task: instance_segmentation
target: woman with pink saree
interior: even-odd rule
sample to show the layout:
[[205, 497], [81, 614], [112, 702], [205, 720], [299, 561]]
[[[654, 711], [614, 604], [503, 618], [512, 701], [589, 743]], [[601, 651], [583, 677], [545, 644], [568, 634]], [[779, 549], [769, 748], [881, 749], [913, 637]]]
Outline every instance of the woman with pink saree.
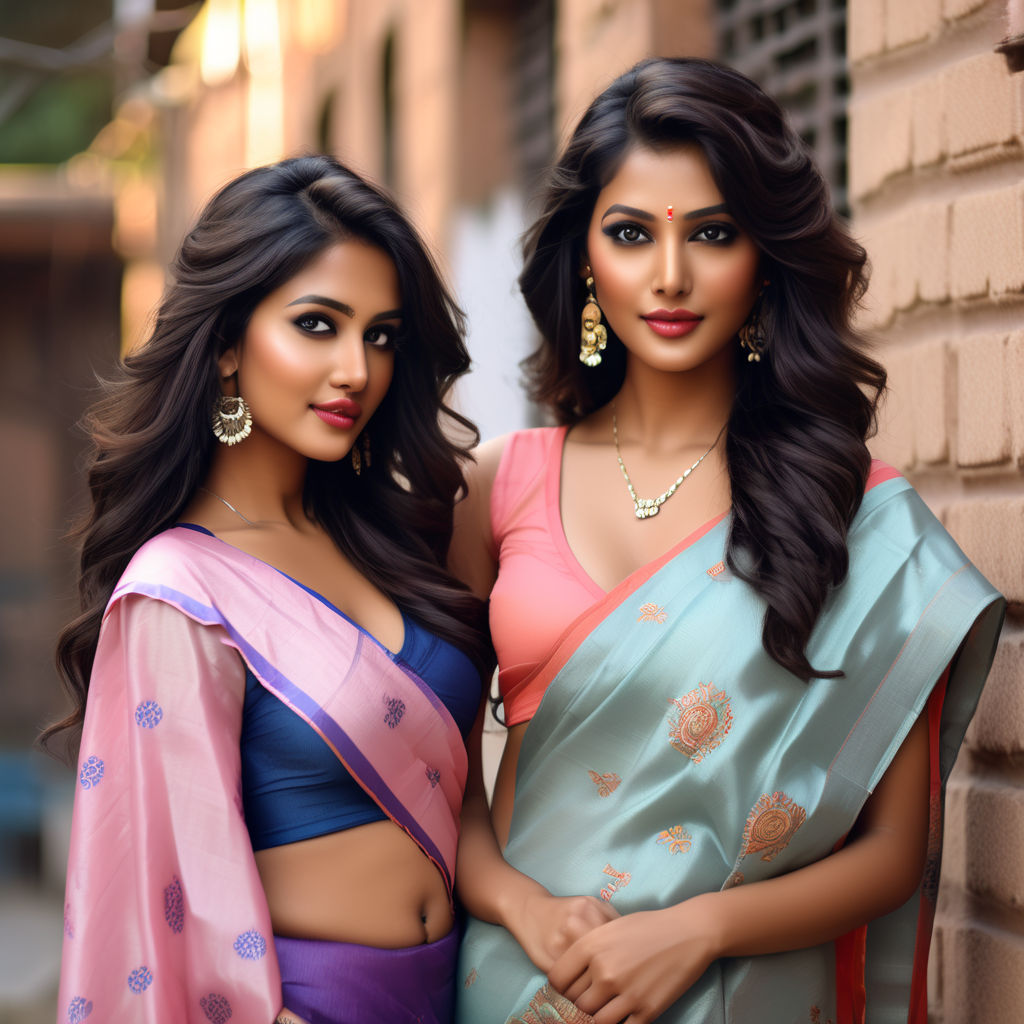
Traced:
[[454, 498], [463, 481], [445, 419], [474, 430], [443, 403], [449, 386], [468, 367], [460, 316], [421, 241], [387, 195], [329, 157], [303, 157], [247, 172], [213, 197], [182, 245], [149, 341], [126, 358], [92, 415], [91, 514], [81, 530], [83, 614], [60, 637], [59, 660], [78, 707], [59, 729], [82, 726], [68, 875], [59, 1021], [357, 1024], [371, 1019], [448, 1024], [452, 1017], [455, 956], [453, 873], [467, 760], [464, 739], [477, 708], [488, 655], [479, 602], [445, 570]]
[[824, 182], [776, 104], [744, 76], [706, 61], [647, 60], [613, 82], [586, 111], [549, 179], [541, 214], [528, 235], [521, 288], [543, 338], [527, 366], [534, 392], [561, 425], [517, 433], [482, 445], [457, 517], [452, 565], [489, 603], [507, 737], [489, 808], [473, 754], [456, 878], [470, 917], [460, 959], [457, 1020], [466, 1024], [649, 1024], [850, 1024], [927, 1021], [926, 966], [941, 852], [943, 788], [992, 659], [1005, 605], [897, 471], [871, 459], [866, 446], [886, 374], [864, 351], [850, 318], [866, 284], [865, 257], [831, 209]]

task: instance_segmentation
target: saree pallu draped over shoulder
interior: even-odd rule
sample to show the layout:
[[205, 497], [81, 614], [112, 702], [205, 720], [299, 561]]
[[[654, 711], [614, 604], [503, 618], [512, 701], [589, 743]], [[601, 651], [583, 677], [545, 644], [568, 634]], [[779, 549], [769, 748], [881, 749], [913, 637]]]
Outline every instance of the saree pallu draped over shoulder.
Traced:
[[[727, 519], [650, 568], [640, 571], [576, 620], [538, 671], [551, 681], [521, 745], [507, 860], [559, 896], [587, 894], [607, 900], [622, 914], [678, 904], [693, 896], [780, 875], [825, 857], [841, 843], [918, 716], [928, 714], [932, 770], [928, 863], [921, 889], [904, 907], [835, 942], [776, 955], [718, 960], [659, 1020], [673, 1024], [830, 1024], [926, 1022], [925, 968], [939, 868], [943, 788], [991, 663], [1005, 602], [970, 563], [906, 481], [878, 463], [849, 533], [850, 573], [830, 597], [808, 644], [809, 661], [818, 668], [843, 670], [842, 678], [801, 681], [767, 657], [760, 641], [765, 604], [724, 566]], [[458, 1020], [464, 1024], [584, 1020], [545, 986], [545, 979], [503, 928], [471, 919], [460, 958]]]
[[434, 692], [365, 632], [324, 601], [272, 567], [199, 530], [178, 526], [145, 543], [127, 568], [106, 609], [94, 665], [81, 747], [70, 853], [58, 1023], [75, 1024], [87, 1020], [181, 1024], [271, 1023], [281, 1007], [281, 987], [270, 919], [243, 816], [239, 745], [246, 664], [264, 687], [310, 725], [375, 801], [438, 867], [451, 893], [459, 815], [466, 774], [466, 752], [457, 726]]

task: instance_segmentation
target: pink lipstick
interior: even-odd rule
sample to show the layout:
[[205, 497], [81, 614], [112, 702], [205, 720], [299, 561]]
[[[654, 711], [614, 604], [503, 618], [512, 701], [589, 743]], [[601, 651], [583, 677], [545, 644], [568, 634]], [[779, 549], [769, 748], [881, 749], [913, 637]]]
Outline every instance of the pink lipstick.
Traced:
[[682, 308], [670, 310], [660, 308], [642, 316], [652, 330], [660, 336], [668, 338], [676, 338], [681, 337], [689, 333], [697, 327], [703, 318], [696, 314]]
[[318, 417], [329, 425], [341, 429], [348, 429], [352, 427], [361, 414], [362, 410], [358, 402], [349, 398], [341, 398], [310, 406]]

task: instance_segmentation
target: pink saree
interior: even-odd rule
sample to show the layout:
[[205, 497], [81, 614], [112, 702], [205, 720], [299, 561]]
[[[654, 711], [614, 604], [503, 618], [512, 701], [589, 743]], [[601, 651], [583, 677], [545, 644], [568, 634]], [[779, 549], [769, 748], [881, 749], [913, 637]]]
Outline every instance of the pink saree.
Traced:
[[410, 835], [443, 875], [451, 898], [459, 813], [466, 774], [466, 754], [458, 727], [433, 691], [370, 636], [327, 603], [267, 564], [205, 533], [179, 526], [154, 537], [140, 549], [121, 578], [106, 611], [92, 674], [80, 755], [68, 874], [58, 1021], [76, 1024], [84, 1020], [270, 1024], [282, 1006], [281, 986], [269, 915], [242, 813], [239, 742], [246, 664], [263, 685], [311, 726], [389, 817]]

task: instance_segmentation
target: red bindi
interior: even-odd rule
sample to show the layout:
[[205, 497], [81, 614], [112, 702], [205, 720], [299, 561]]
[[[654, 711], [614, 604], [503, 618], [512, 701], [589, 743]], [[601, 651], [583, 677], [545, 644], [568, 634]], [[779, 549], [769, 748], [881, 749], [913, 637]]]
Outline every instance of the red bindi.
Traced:
[[667, 221], [671, 222], [673, 219], [673, 205], [667, 206], [667, 211], [666, 215]]

